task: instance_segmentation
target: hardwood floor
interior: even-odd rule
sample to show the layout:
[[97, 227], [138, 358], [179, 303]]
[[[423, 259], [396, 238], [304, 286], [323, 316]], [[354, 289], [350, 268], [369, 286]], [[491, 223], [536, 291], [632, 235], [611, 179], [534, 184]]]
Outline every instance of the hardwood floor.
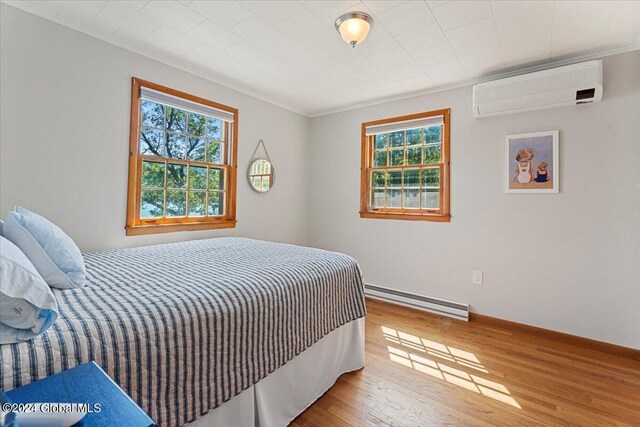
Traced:
[[480, 324], [462, 322], [374, 300], [368, 299], [366, 325], [366, 367], [359, 371], [343, 375], [329, 391], [292, 422], [292, 426], [350, 426], [389, 425], [397, 426], [488, 425], [510, 426], [525, 425], [640, 426], [640, 362], [537, 337]]

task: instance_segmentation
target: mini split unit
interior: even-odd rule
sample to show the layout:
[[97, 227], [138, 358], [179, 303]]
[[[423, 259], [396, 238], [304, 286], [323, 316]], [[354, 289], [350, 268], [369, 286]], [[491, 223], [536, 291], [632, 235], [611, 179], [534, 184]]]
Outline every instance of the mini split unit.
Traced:
[[597, 102], [602, 99], [603, 91], [602, 81], [603, 77], [602, 60], [595, 60], [546, 70], [482, 83], [473, 86], [473, 112], [475, 118], [479, 118], [552, 108]]

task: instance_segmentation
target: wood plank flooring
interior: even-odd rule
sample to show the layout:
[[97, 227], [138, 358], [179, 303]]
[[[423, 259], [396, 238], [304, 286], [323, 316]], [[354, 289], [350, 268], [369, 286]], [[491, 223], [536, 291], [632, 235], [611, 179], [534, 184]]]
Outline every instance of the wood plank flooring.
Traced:
[[640, 426], [640, 362], [529, 335], [479, 324], [462, 322], [374, 300], [368, 299], [366, 325], [366, 367], [359, 371], [343, 375], [329, 391], [292, 422], [291, 426], [371, 426], [380, 425], [403, 426], [545, 426]]

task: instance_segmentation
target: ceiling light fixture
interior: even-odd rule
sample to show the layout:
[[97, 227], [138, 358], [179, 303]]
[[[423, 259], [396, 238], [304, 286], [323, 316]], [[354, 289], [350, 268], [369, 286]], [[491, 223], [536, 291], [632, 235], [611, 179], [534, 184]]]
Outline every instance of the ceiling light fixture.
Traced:
[[335, 24], [336, 29], [340, 34], [344, 41], [354, 47], [358, 44], [361, 44], [366, 38], [373, 23], [373, 20], [371, 16], [363, 12], [352, 12], [341, 15], [336, 21]]

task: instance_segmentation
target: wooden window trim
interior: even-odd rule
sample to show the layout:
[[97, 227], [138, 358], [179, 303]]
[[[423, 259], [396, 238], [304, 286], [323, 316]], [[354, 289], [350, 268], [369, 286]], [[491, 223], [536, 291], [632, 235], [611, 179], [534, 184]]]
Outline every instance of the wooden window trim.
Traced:
[[[134, 77], [132, 82], [129, 165], [127, 206], [126, 235], [137, 235], [184, 231], [229, 228], [235, 228], [236, 221], [237, 159], [238, 123], [238, 110], [231, 107]], [[172, 159], [171, 163], [188, 163], [197, 166], [207, 165], [225, 170], [225, 185], [227, 185], [225, 201], [224, 215], [207, 217], [189, 217], [153, 219], [140, 220], [140, 209], [142, 160], [149, 157], [140, 154], [139, 140], [140, 128], [140, 108], [141, 104], [140, 91], [141, 86], [228, 112], [234, 115], [233, 131], [230, 140], [224, 140], [225, 144], [231, 144], [231, 148], [225, 150], [223, 164], [212, 164], [180, 159]], [[224, 135], [229, 133], [225, 123]], [[225, 158], [230, 154], [231, 159]]]
[[[364, 218], [444, 222], [450, 222], [451, 215], [450, 210], [450, 108], [396, 117], [362, 123], [361, 128], [361, 179], [360, 202], [360, 217]], [[441, 169], [441, 185], [439, 209], [410, 209], [400, 208], [392, 209], [388, 208], [376, 209], [370, 209], [370, 178], [372, 170], [389, 169], [393, 170], [411, 168], [426, 168], [425, 164], [415, 165], [372, 167], [373, 137], [366, 135], [366, 127], [431, 117], [443, 116], [444, 120], [442, 134], [441, 160], [439, 164]], [[437, 163], [429, 166], [435, 167]]]

